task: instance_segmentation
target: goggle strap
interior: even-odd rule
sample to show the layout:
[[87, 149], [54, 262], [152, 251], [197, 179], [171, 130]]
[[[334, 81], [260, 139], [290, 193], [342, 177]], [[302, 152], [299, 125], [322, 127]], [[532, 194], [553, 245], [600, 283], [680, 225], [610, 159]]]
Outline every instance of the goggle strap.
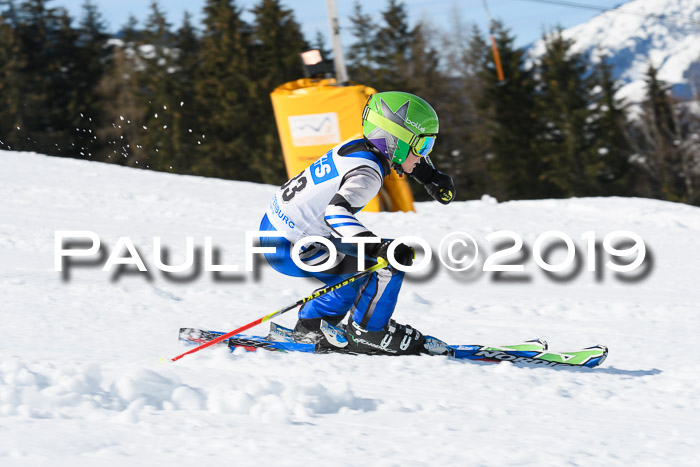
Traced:
[[365, 107], [363, 114], [363, 119], [395, 135], [412, 147], [418, 147], [419, 143], [422, 145], [423, 138], [417, 135], [393, 121], [373, 111], [371, 111], [369, 107]]

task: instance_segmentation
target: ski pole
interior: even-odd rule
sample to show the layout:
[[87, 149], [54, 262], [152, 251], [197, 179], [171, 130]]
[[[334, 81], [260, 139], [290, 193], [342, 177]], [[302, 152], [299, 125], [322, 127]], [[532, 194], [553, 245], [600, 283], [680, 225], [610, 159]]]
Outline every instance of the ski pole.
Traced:
[[308, 302], [314, 299], [329, 293], [387, 266], [388, 264], [386, 260], [378, 257], [377, 264], [344, 280], [316, 291], [310, 295], [301, 299], [294, 303], [274, 312], [253, 321], [241, 327], [202, 344], [194, 348], [171, 359], [174, 362], [189, 354], [191, 354], [220, 342], [273, 318]]

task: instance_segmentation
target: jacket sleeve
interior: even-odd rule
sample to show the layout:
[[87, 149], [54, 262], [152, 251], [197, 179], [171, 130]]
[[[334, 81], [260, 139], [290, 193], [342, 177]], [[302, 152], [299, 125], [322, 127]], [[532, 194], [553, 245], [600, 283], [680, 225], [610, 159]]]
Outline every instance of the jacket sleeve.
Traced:
[[376, 196], [382, 185], [383, 180], [376, 170], [363, 166], [347, 173], [338, 191], [327, 206], [324, 220], [336, 237], [374, 236], [355, 216], [355, 213], [362, 209], [370, 200]]

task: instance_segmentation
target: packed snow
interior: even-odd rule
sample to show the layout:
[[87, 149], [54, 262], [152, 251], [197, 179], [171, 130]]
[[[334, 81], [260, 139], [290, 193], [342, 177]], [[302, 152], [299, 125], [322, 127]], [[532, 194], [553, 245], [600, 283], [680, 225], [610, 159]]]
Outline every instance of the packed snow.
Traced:
[[[318, 286], [313, 280], [283, 277], [261, 262], [253, 272], [245, 272], [245, 231], [256, 230], [275, 186], [175, 175], [28, 153], [0, 151], [0, 290], [3, 330], [0, 342], [0, 465], [92, 466], [226, 464], [299, 465], [696, 465], [700, 444], [700, 364], [695, 355], [700, 324], [700, 208], [648, 199], [602, 198], [500, 202], [491, 197], [448, 205], [416, 203], [416, 213], [359, 213], [361, 220], [383, 236], [416, 235], [428, 241], [436, 252], [441, 239], [454, 230], [470, 233], [480, 245], [480, 259], [469, 272], [452, 273], [434, 258], [435, 272], [414, 274], [405, 283], [394, 318], [451, 343], [510, 344], [541, 336], [553, 350], [575, 349], [601, 343], [611, 348], [607, 361], [597, 369], [549, 369], [450, 360], [445, 357], [389, 357], [230, 352], [224, 348], [207, 349], [172, 363], [168, 359], [187, 350], [177, 342], [178, 327], [192, 327], [228, 331], [297, 300]], [[592, 231], [601, 243], [608, 232], [628, 230], [641, 236], [648, 252], [640, 270], [617, 274], [604, 265], [610, 256], [603, 252], [594, 272], [588, 271], [584, 233]], [[200, 253], [208, 236], [219, 251], [218, 264], [239, 265], [241, 272], [207, 272], [161, 273], [153, 259], [154, 237], [170, 252], [166, 264], [182, 264], [189, 236]], [[563, 231], [576, 242], [580, 267], [547, 276], [532, 260], [535, 238], [550, 230]], [[100, 237], [101, 251], [62, 272], [55, 271], [55, 231], [93, 231]], [[485, 257], [498, 248], [486, 235], [507, 229], [521, 236], [527, 249], [503, 258], [504, 263], [524, 265], [524, 272], [499, 274], [481, 271]], [[149, 271], [102, 269], [120, 237], [130, 237]], [[547, 259], [552, 265], [563, 260], [564, 251], [559, 248]], [[293, 326], [295, 312], [280, 316], [279, 324]]]
[[[586, 22], [563, 31], [564, 38], [575, 40], [572, 50], [578, 53], [590, 54], [595, 64], [604, 56], [613, 64], [615, 77], [619, 79], [623, 85], [617, 96], [633, 103], [639, 103], [644, 99], [645, 87], [644, 79], [650, 64], [658, 69], [658, 79], [673, 85], [674, 94], [685, 99], [696, 96], [700, 85], [700, 0], [633, 0], [625, 3], [612, 10], [600, 14]], [[537, 41], [532, 50], [533, 55], [538, 56], [544, 52], [543, 41]]]

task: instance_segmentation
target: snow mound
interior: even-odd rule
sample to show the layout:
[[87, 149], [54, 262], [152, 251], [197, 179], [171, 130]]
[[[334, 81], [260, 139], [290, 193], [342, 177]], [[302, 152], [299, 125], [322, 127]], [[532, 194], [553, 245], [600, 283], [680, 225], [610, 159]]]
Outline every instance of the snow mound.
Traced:
[[0, 415], [6, 417], [19, 417], [27, 419], [74, 419], [95, 420], [100, 419], [136, 423], [144, 416], [163, 411], [199, 411], [214, 415], [231, 414], [248, 415], [257, 420], [269, 423], [290, 423], [294, 420], [307, 420], [314, 416], [352, 411], [375, 411], [379, 405], [379, 401], [356, 397], [348, 384], [327, 385], [317, 382], [297, 382], [286, 379], [256, 378], [252, 374], [247, 378], [217, 383], [211, 386], [193, 387], [180, 382], [178, 376], [169, 371], [169, 375], [151, 369], [134, 367], [115, 374], [106, 367], [95, 364], [66, 364], [59, 367], [52, 365], [27, 365], [18, 358], [11, 358], [0, 362]]

